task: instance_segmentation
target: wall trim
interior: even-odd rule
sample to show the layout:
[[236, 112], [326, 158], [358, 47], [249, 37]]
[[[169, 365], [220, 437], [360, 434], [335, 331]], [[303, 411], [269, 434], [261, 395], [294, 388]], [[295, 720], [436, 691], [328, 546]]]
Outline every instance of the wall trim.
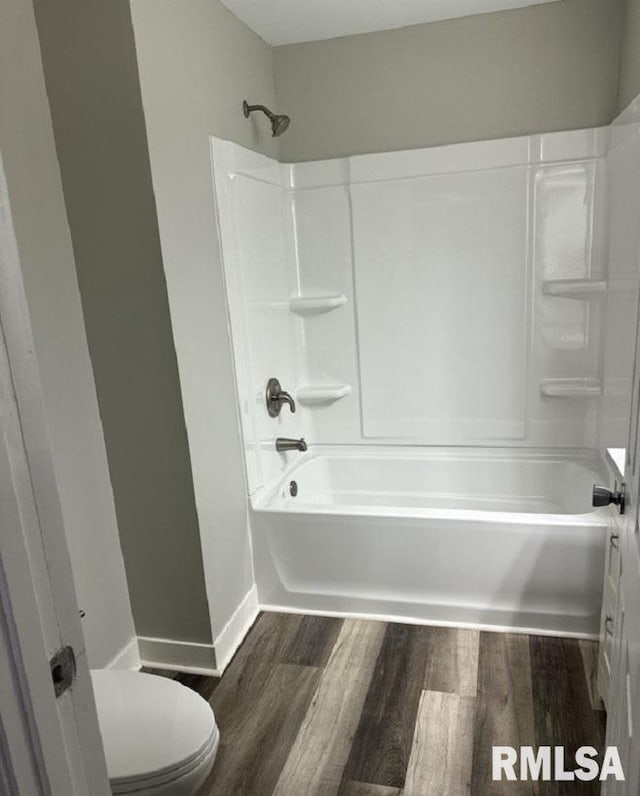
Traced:
[[223, 673], [235, 653], [255, 621], [259, 613], [257, 586], [254, 584], [245, 596], [214, 642], [215, 655], [219, 672]]
[[106, 664], [105, 668], [137, 670], [141, 669], [141, 664], [140, 653], [137, 636], [135, 636]]
[[220, 676], [216, 663], [214, 645], [160, 638], [144, 637], [139, 636], [138, 641], [142, 665], [152, 668], [162, 669], [214, 676]]

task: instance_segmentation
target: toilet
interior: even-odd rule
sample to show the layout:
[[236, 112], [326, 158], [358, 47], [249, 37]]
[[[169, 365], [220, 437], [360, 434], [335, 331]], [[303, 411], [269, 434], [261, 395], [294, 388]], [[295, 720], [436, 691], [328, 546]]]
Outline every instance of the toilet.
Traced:
[[112, 794], [135, 794], [139, 796], [195, 796], [206, 779], [214, 763], [219, 739], [219, 733], [211, 707], [201, 696], [174, 680], [132, 670], [92, 670], [91, 674]]

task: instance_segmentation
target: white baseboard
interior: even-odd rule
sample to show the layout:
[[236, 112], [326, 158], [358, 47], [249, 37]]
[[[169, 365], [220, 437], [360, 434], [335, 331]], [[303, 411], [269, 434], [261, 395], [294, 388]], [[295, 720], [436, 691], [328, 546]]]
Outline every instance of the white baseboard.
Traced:
[[257, 587], [254, 585], [245, 596], [240, 604], [214, 642], [215, 654], [218, 669], [220, 673], [224, 671], [249, 630], [257, 618], [259, 611]]
[[138, 642], [142, 664], [151, 668], [164, 669], [214, 676], [220, 676], [216, 663], [216, 655], [213, 645], [160, 638], [138, 637]]
[[254, 585], [243, 599], [223, 629], [212, 644], [179, 641], [166, 638], [138, 637], [139, 655], [143, 665], [151, 668], [172, 670], [220, 677], [254, 622], [259, 612], [257, 589]]
[[141, 669], [141, 662], [138, 639], [134, 636], [113, 658], [106, 666], [105, 668], [136, 670]]

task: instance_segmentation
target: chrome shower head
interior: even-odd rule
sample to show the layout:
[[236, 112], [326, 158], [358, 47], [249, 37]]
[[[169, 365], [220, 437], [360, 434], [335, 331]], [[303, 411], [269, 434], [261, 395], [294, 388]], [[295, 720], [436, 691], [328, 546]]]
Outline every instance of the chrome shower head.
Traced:
[[250, 114], [254, 111], [261, 111], [268, 117], [271, 123], [272, 137], [278, 137], [289, 127], [291, 119], [287, 115], [281, 114], [276, 114], [263, 105], [249, 105], [246, 100], [243, 103], [243, 111], [245, 118], [249, 118]]
[[286, 115], [282, 114], [276, 114], [275, 117], [271, 119], [272, 135], [273, 137], [277, 137], [286, 131], [290, 124], [290, 117]]

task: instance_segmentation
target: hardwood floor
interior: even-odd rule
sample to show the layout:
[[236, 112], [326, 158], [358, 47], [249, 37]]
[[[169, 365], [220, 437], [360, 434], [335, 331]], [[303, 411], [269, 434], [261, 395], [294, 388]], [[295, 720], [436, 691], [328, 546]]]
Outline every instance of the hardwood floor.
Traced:
[[563, 745], [571, 755], [579, 745], [603, 747], [605, 722], [594, 691], [595, 642], [284, 614], [261, 614], [221, 680], [182, 674], [178, 678], [211, 702], [222, 735], [217, 759], [203, 796], [334, 796], [490, 796], [506, 794], [597, 794], [591, 783], [493, 782], [491, 778], [491, 746]]

